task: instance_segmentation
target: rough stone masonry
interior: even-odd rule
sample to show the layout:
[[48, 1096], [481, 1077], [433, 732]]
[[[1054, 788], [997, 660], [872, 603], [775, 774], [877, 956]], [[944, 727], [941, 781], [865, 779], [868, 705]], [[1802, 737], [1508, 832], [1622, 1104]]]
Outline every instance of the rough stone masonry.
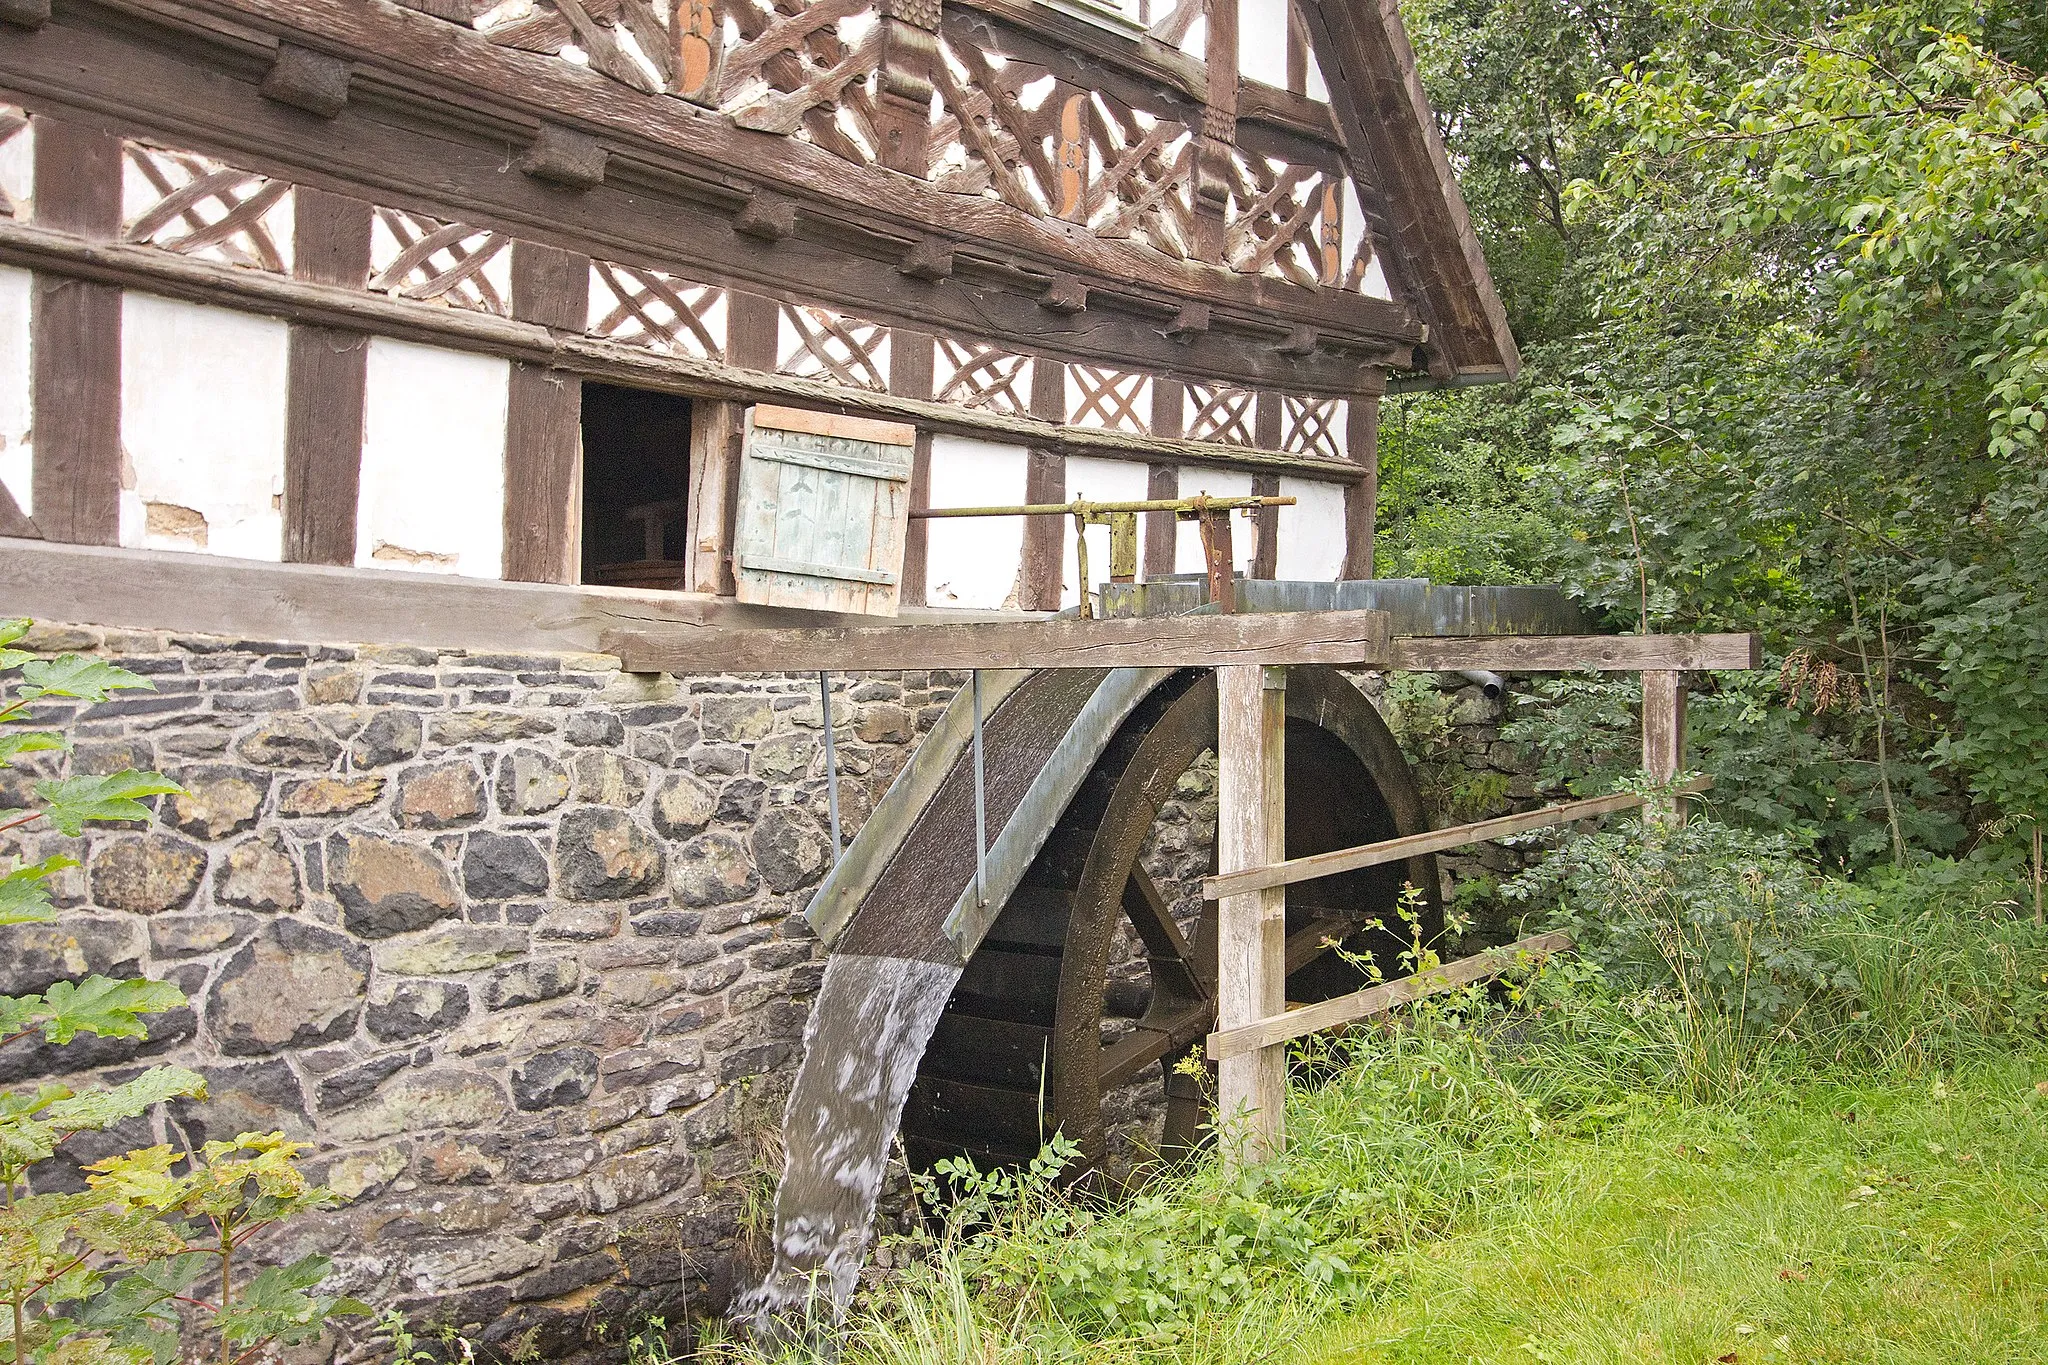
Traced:
[[[318, 1145], [313, 1170], [350, 1202], [256, 1246], [264, 1259], [327, 1252], [345, 1291], [549, 1360], [587, 1350], [599, 1325], [720, 1310], [747, 1264], [746, 1227], [763, 1213], [774, 1136], [824, 954], [799, 912], [830, 861], [818, 691], [815, 677], [685, 678], [623, 674], [609, 655], [482, 655], [412, 648], [320, 646], [43, 625], [25, 643], [39, 652], [93, 652], [149, 678], [156, 688], [38, 714], [74, 737], [70, 755], [7, 773], [6, 805], [28, 805], [40, 775], [155, 767], [188, 789], [161, 802], [155, 825], [20, 839], [8, 852], [77, 858], [57, 883], [58, 922], [0, 930], [0, 993], [26, 993], [86, 972], [157, 977], [181, 985], [192, 1006], [154, 1020], [148, 1043], [90, 1041], [0, 1057], [0, 1082], [117, 1080], [143, 1063], [178, 1062], [206, 1075], [210, 1097], [70, 1146], [50, 1189], [113, 1150], [278, 1129]], [[849, 838], [964, 677], [911, 672], [834, 679], [833, 717]], [[1164, 818], [1153, 859], [1188, 892], [1205, 864], [1214, 790], [1196, 773]]]
[[[265, 1257], [327, 1251], [345, 1290], [561, 1357], [582, 1346], [586, 1323], [717, 1308], [731, 1287], [737, 1237], [820, 973], [822, 951], [798, 912], [830, 860], [816, 679], [626, 676], [610, 656], [470, 654], [409, 648], [333, 647], [43, 626], [27, 646], [102, 654], [156, 684], [95, 705], [44, 708], [75, 740], [68, 759], [8, 773], [7, 805], [31, 805], [30, 780], [53, 772], [159, 768], [190, 793], [162, 800], [155, 826], [28, 838], [16, 853], [68, 853], [82, 864], [58, 880], [59, 921], [0, 931], [0, 991], [21, 994], [88, 971], [167, 978], [185, 989], [192, 1006], [154, 1021], [150, 1040], [7, 1053], [0, 1081], [117, 1079], [141, 1062], [180, 1062], [207, 1076], [210, 1097], [69, 1148], [71, 1168], [130, 1145], [278, 1129], [319, 1144], [315, 1170], [351, 1202], [257, 1249]], [[917, 673], [834, 680], [844, 817], [854, 830], [960, 679]]]

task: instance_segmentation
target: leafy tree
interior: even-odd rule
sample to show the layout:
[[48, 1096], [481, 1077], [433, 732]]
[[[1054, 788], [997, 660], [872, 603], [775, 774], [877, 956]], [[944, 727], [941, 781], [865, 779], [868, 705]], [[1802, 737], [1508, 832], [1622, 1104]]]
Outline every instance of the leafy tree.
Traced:
[[[1796, 809], [1827, 855], [1853, 864], [1933, 849], [2039, 818], [2048, 805], [2036, 754], [2048, 749], [2048, 696], [2041, 683], [2043, 439], [2048, 403], [2048, 11], [2032, 0], [1661, 0], [1592, 12], [1547, 0], [1408, 0], [1423, 67], [1530, 362], [1522, 383], [1501, 394], [1417, 395], [1391, 402], [1384, 424], [1398, 462], [1383, 559], [1419, 565], [1436, 546], [1512, 546], [1483, 564], [1488, 573], [1560, 580], [1620, 629], [1760, 628], [1785, 668], [1776, 699], [1750, 683], [1708, 680], [1700, 739], [1747, 755], [1718, 793], [1759, 821]], [[1565, 175], [1560, 214], [1541, 202], [1552, 174]], [[1493, 470], [1492, 489], [1473, 488], [1472, 469]], [[1524, 259], [1541, 241], [1549, 275]]]

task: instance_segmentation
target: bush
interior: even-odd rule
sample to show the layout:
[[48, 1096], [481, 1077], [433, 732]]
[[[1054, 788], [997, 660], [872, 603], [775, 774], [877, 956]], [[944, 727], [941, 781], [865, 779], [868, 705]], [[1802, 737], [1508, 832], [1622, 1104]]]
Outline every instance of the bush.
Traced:
[[1905, 872], [1872, 872], [1864, 884], [1818, 875], [1792, 839], [1698, 819], [1678, 829], [1628, 827], [1575, 838], [1502, 889], [1573, 932], [1585, 971], [1554, 974], [1546, 981], [1540, 1045], [1590, 1048], [1643, 1085], [1665, 1078], [1696, 1099], [1736, 1095], [1763, 1073], [1823, 1058], [1865, 1065], [1946, 1065], [1992, 1038], [2042, 1035], [2048, 1023], [2048, 934], [2018, 917], [2016, 869], [1996, 862], [1927, 861]]

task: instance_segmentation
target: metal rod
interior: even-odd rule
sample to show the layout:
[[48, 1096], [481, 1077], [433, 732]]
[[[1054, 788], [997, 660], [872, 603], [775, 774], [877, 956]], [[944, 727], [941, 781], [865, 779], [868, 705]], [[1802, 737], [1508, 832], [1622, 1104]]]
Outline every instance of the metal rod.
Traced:
[[825, 757], [827, 769], [829, 828], [832, 850], [832, 862], [835, 867], [840, 859], [842, 849], [838, 775], [829, 688], [829, 674], [821, 670], [818, 675], [821, 694], [821, 709]]
[[1199, 508], [1196, 499], [1169, 499], [1114, 502], [1090, 502], [1078, 500], [1071, 503], [916, 509], [908, 514], [913, 519], [1025, 515], [1086, 515], [1098, 513], [1170, 511], [1192, 515], [1201, 510], [1222, 511], [1297, 505], [1293, 496], [1206, 497]]
[[986, 827], [985, 780], [983, 740], [983, 704], [980, 670], [971, 670], [972, 748], [976, 842], [975, 884], [977, 907], [985, 907], [987, 903], [986, 864], [987, 838]]

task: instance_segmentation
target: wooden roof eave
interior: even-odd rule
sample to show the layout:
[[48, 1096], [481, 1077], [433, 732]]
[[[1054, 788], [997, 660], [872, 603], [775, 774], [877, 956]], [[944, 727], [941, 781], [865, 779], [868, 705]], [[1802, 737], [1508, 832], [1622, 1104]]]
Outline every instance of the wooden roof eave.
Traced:
[[[362, 94], [448, 120], [488, 125], [516, 144], [530, 141], [541, 124], [556, 122], [602, 139], [622, 175], [685, 181], [698, 192], [735, 210], [763, 191], [789, 197], [811, 225], [906, 247], [937, 232], [966, 256], [1033, 282], [1071, 276], [1094, 295], [1169, 320], [1181, 304], [1207, 305], [1213, 330], [1239, 332], [1250, 342], [1276, 342], [1300, 328], [1312, 329], [1323, 347], [1351, 352], [1358, 365], [1399, 367], [1427, 330], [1409, 310], [1393, 303], [1174, 259], [1145, 246], [1105, 240], [982, 197], [947, 193], [909, 176], [855, 164], [791, 138], [738, 129], [730, 119], [672, 97], [641, 94], [600, 75], [545, 57], [496, 46], [470, 30], [414, 11], [351, 0], [104, 0], [109, 7], [259, 59], [281, 40], [324, 50], [356, 62], [355, 83]], [[885, 312], [888, 298], [862, 301]]]
[[1412, 300], [1430, 332], [1426, 355], [1435, 382], [1504, 382], [1520, 372], [1520, 356], [1418, 74], [1415, 54], [1398, 15], [1398, 0], [1298, 0], [1331, 94], [1337, 124], [1380, 195], [1394, 250], [1397, 293]]

